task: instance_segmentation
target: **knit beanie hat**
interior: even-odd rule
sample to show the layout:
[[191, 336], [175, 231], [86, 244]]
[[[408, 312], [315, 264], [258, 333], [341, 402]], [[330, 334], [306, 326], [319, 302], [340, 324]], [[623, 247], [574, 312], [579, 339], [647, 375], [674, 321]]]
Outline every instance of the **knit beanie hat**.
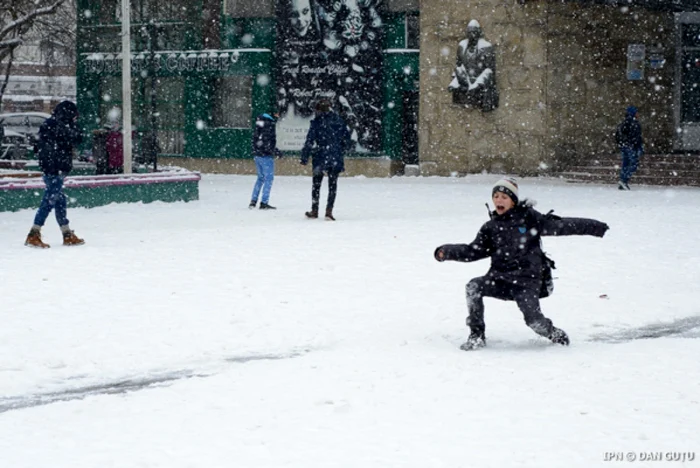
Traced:
[[504, 193], [510, 197], [516, 205], [518, 202], [518, 187], [517, 183], [515, 179], [511, 177], [505, 177], [496, 182], [493, 188], [492, 193], [492, 197], [495, 193], [500, 192]]
[[637, 107], [633, 106], [629, 106], [626, 111], [628, 115], [633, 117], [636, 116], [638, 110]]

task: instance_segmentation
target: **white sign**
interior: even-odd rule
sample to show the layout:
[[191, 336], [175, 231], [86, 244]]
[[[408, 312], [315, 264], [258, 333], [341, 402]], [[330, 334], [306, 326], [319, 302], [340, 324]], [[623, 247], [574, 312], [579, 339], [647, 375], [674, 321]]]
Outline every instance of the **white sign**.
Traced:
[[277, 148], [283, 151], [301, 151], [304, 145], [309, 128], [311, 118], [305, 118], [294, 114], [293, 105], [290, 105], [291, 111], [277, 122], [276, 128]]

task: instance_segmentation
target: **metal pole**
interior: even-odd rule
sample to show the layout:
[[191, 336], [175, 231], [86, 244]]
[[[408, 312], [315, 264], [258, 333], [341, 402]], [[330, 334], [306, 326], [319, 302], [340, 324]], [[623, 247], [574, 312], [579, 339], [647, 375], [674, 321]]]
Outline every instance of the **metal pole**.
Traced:
[[157, 120], [156, 115], [157, 111], [156, 78], [155, 56], [154, 51], [155, 46], [156, 28], [152, 19], [151, 21], [149, 35], [150, 61], [151, 83], [150, 95], [151, 107], [151, 140], [152, 148], [151, 148], [153, 160], [153, 171], [157, 173], [157, 159], [158, 157], [156, 149], [157, 145]]
[[122, 94], [123, 142], [124, 174], [132, 173], [132, 132], [131, 109], [131, 65], [130, 42], [130, 15], [129, 4], [130, 0], [122, 0], [121, 6], [122, 26]]

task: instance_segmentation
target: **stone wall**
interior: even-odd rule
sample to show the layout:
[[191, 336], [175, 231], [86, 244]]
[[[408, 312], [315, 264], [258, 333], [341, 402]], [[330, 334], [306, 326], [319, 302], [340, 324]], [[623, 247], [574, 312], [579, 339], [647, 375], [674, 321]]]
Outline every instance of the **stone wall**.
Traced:
[[[523, 5], [517, 0], [479, 0], [466, 3], [460, 0], [423, 0], [421, 4], [420, 157], [424, 174], [450, 175], [485, 171], [521, 174], [533, 174], [583, 158], [595, 158], [596, 154], [613, 152], [612, 132], [629, 102], [638, 105], [647, 140], [660, 151], [670, 151], [672, 130], [673, 25], [671, 16], [638, 9], [626, 12], [617, 8], [602, 6], [582, 6], [578, 3], [555, 0], [532, 0]], [[497, 62], [496, 77], [500, 94], [500, 108], [488, 113], [452, 103], [452, 96], [447, 90], [454, 67], [457, 45], [464, 38], [466, 25], [472, 18], [480, 21], [486, 39], [496, 46]], [[640, 82], [626, 81], [626, 52], [628, 43], [661, 44], [666, 50], [667, 65], [659, 73]]]
[[[224, 159], [177, 157], [159, 157], [158, 162], [159, 166], [175, 166], [198, 172], [216, 174], [245, 174], [252, 175], [256, 174], [254, 159]], [[388, 158], [351, 158], [345, 157], [346, 170], [341, 176], [348, 177], [364, 176], [369, 177], [389, 177], [395, 174], [398, 170], [396, 163]], [[275, 175], [286, 176], [312, 176], [311, 162], [305, 166], [300, 165], [298, 156], [288, 156], [275, 160]]]
[[[629, 10], [611, 7], [589, 7], [568, 3], [550, 2], [547, 17], [548, 62], [547, 67], [547, 128], [546, 157], [559, 167], [593, 160], [603, 155], [616, 151], [613, 134], [618, 123], [623, 119], [627, 105], [636, 105], [639, 109], [639, 119], [643, 127], [647, 153], [665, 153], [673, 150], [673, 89], [675, 58], [673, 15], [639, 9]], [[651, 46], [662, 46], [667, 62], [662, 69], [653, 70], [646, 66], [644, 80], [630, 81], [626, 79], [627, 44], [646, 44], [647, 52]]]

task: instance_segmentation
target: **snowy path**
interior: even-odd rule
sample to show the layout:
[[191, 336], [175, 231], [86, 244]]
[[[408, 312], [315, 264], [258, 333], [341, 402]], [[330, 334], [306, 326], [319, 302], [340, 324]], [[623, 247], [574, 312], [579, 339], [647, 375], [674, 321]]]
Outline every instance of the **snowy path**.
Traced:
[[698, 245], [700, 190], [647, 188], [622, 193], [607, 187], [531, 179], [521, 181], [521, 195], [538, 199], [538, 208], [565, 216], [596, 217], [612, 226], [606, 238], [545, 238], [545, 249], [557, 262], [554, 296], [543, 301], [544, 312], [572, 336], [571, 348], [553, 347], [526, 328], [514, 304], [486, 299], [488, 349], [466, 354], [456, 348], [465, 339], [464, 283], [487, 270], [488, 261], [466, 264], [434, 262], [432, 252], [439, 243], [471, 241], [483, 222], [494, 176], [444, 178], [340, 179], [336, 223], [302, 219], [309, 202], [309, 178], [277, 177], [271, 202], [280, 209], [272, 213], [246, 209], [254, 178], [243, 176], [203, 176], [200, 201], [187, 204], [114, 205], [69, 211], [70, 224], [88, 243], [80, 248], [62, 248], [58, 229], [50, 218], [43, 237], [55, 246], [44, 252], [22, 246], [34, 212], [0, 213], [0, 466], [16, 468], [99, 467], [492, 467], [585, 467], [630, 464], [604, 461], [606, 452], [700, 452], [700, 365], [700, 252]]

